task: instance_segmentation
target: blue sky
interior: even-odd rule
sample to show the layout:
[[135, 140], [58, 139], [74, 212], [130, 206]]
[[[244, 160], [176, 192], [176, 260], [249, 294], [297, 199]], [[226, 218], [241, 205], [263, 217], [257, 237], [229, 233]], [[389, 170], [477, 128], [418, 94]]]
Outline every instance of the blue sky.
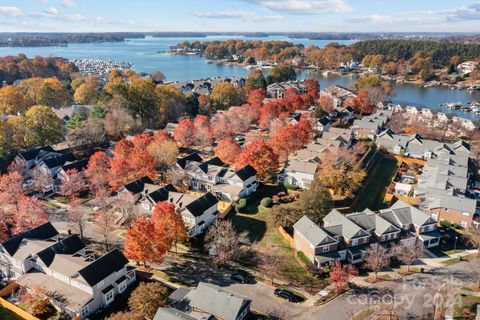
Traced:
[[43, 31], [47, 32], [118, 31], [309, 31], [316, 32], [327, 31], [351, 32], [416, 31], [457, 32], [480, 32], [480, 1], [446, 0], [263, 0], [110, 0], [0, 0], [0, 31]]

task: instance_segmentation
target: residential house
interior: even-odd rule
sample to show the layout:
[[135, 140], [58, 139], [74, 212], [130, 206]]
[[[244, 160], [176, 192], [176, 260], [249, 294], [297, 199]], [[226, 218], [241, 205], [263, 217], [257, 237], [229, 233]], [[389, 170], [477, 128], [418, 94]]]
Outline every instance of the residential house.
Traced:
[[165, 127], [164, 130], [168, 133], [173, 136], [174, 132], [178, 125], [177, 123], [173, 123], [169, 122]]
[[80, 115], [86, 119], [89, 115], [94, 106], [91, 105], [71, 105], [73, 106], [64, 107], [56, 109], [57, 108], [52, 108], [58, 118], [64, 121], [65, 124], [76, 115]]
[[173, 185], [169, 184], [162, 187], [150, 189], [145, 187], [139, 200], [141, 204], [142, 208], [148, 211], [153, 211], [157, 203], [165, 201], [168, 201], [169, 192], [178, 192], [176, 188]]
[[322, 117], [315, 122], [314, 129], [317, 133], [322, 134], [320, 133], [328, 132], [331, 126], [331, 122], [329, 118], [325, 116]]
[[187, 178], [187, 183], [191, 186], [193, 190], [201, 192], [212, 192], [220, 199], [226, 202], [233, 202], [241, 198], [247, 197], [256, 191], [258, 186], [258, 181], [257, 174], [254, 168], [249, 165], [247, 165], [239, 170], [235, 170], [227, 165], [217, 157], [204, 161], [198, 156], [189, 155], [187, 161], [184, 157], [177, 162], [175, 169], [183, 173]]
[[319, 166], [318, 162], [312, 161], [303, 161], [295, 159], [288, 159], [285, 164], [282, 172], [280, 175], [280, 177], [285, 183], [302, 188], [306, 188], [313, 182], [316, 173]]
[[181, 215], [188, 232], [189, 237], [194, 237], [199, 235], [204, 232], [207, 227], [214, 223], [219, 213], [217, 207], [218, 201], [216, 197], [210, 192], [200, 197], [197, 197], [192, 195], [175, 192], [168, 192], [168, 201], [174, 204], [176, 209]]
[[[389, 249], [401, 242], [414, 243], [421, 240], [425, 247], [429, 248], [439, 244], [440, 235], [436, 230], [436, 221], [428, 214], [402, 201], [398, 201], [389, 208], [375, 213], [367, 209], [362, 212], [343, 214], [336, 210], [332, 210], [323, 220], [323, 226], [318, 225], [305, 216], [300, 219], [294, 226], [294, 248], [301, 251], [318, 267], [328, 262], [345, 260], [353, 264], [362, 262], [366, 253], [372, 246], [379, 245]], [[388, 250], [388, 255], [393, 255], [393, 250]]]
[[294, 89], [297, 91], [299, 95], [306, 93], [306, 88], [304, 84], [302, 82], [298, 81], [289, 81], [285, 82], [277, 83], [270, 84], [272, 85], [267, 86], [267, 93], [268, 97], [276, 99], [282, 99], [284, 96], [286, 91], [290, 89]]
[[20, 152], [15, 156], [14, 161], [18, 161], [20, 163], [24, 163], [25, 167], [29, 170], [36, 166], [39, 162], [46, 158], [53, 156], [59, 155], [60, 153], [55, 151], [51, 146], [43, 146], [39, 147]]
[[148, 177], [143, 177], [141, 178], [126, 184], [120, 188], [117, 192], [117, 198], [118, 198], [131, 203], [134, 204], [143, 196], [141, 195], [145, 193], [147, 194], [161, 188], [159, 186], [155, 185], [153, 181]]
[[469, 74], [475, 70], [476, 70], [477, 66], [478, 66], [478, 62], [474, 61], [465, 61], [457, 66], [457, 72], [464, 74]]
[[179, 319], [186, 320], [201, 319], [242, 320], [247, 318], [250, 313], [251, 299], [247, 297], [219, 286], [208, 283], [200, 282], [196, 289], [189, 289], [179, 288], [170, 295], [169, 300], [172, 306], [165, 308], [159, 308], [153, 320], [162, 320]]
[[338, 85], [334, 85], [320, 91], [320, 97], [325, 96], [330, 98], [333, 99], [334, 105], [337, 107], [342, 107], [344, 101], [351, 98], [356, 98], [357, 94], [357, 92]]
[[112, 303], [117, 295], [123, 293], [136, 279], [134, 267], [128, 266], [128, 261], [122, 253], [115, 249], [102, 256], [97, 256], [93, 251], [89, 250], [77, 235], [61, 236], [51, 224], [49, 222], [13, 237], [0, 244], [0, 269], [3, 277], [13, 280], [23, 288], [31, 290], [37, 287], [43, 287], [48, 292], [54, 293], [48, 297], [55, 307], [73, 317], [78, 317], [85, 319], [99, 309], [106, 307]]
[[477, 200], [466, 198], [467, 197], [448, 195], [443, 195], [433, 198], [427, 205], [432, 217], [437, 221], [442, 221], [444, 220], [459, 225], [464, 228], [469, 228], [474, 227], [474, 217], [476, 213]]
[[354, 120], [352, 127], [353, 131], [355, 137], [359, 139], [368, 139], [375, 140], [376, 136], [380, 133], [391, 116], [392, 112], [391, 110], [377, 110], [375, 114], [358, 119]]

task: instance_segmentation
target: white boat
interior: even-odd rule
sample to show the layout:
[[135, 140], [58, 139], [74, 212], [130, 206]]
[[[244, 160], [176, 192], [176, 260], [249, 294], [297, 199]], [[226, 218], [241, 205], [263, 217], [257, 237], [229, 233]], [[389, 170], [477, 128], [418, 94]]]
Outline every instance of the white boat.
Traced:
[[211, 60], [206, 60], [206, 64], [211, 64], [214, 62]]

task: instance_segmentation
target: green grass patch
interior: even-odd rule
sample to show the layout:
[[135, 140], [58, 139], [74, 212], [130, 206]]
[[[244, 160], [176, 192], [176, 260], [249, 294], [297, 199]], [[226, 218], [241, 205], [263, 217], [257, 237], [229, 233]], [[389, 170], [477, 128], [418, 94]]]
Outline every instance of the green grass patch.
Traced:
[[398, 165], [396, 160], [386, 157], [382, 157], [376, 165], [371, 171], [369, 175], [366, 179], [371, 179], [367, 187], [363, 189], [356, 202], [354, 210], [361, 211], [367, 208], [374, 210], [382, 209], [384, 205], [383, 201], [388, 187], [391, 182], [394, 175], [397, 170]]
[[17, 315], [11, 311], [5, 308], [1, 307], [0, 308], [0, 319], [5, 320], [23, 320], [25, 319]]
[[470, 256], [465, 256], [454, 258], [449, 259], [441, 262], [442, 264], [447, 266], [450, 265], [456, 264], [461, 262], [470, 261], [476, 255], [468, 255]]

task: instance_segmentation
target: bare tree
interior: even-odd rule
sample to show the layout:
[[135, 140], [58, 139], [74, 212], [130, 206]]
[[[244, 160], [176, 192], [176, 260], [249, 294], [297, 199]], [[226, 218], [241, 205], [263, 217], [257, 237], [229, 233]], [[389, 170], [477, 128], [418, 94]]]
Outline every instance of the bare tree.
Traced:
[[396, 246], [394, 250], [395, 254], [399, 261], [407, 265], [407, 272], [409, 272], [409, 267], [417, 260], [422, 256], [423, 252], [423, 246], [420, 241], [416, 241], [414, 245], [406, 242], [402, 242]]
[[50, 175], [48, 171], [41, 167], [35, 167], [32, 171], [32, 181], [31, 188], [34, 192], [38, 192], [42, 194], [43, 195], [45, 195], [46, 191], [51, 190], [53, 189], [54, 183], [52, 176]]
[[229, 261], [235, 260], [241, 252], [239, 249], [241, 244], [240, 237], [230, 220], [222, 220], [218, 219], [215, 223], [208, 231], [205, 238], [206, 248], [214, 253], [216, 260], [219, 265], [223, 265]]
[[109, 111], [105, 116], [104, 123], [105, 129], [109, 136], [116, 138], [120, 138], [125, 135], [132, 131], [137, 125], [137, 123], [130, 113], [124, 108], [116, 106]]
[[390, 265], [390, 259], [387, 255], [387, 249], [378, 244], [372, 246], [367, 252], [364, 259], [364, 266], [368, 269], [372, 270], [375, 275], [375, 282], [378, 277], [378, 272]]
[[274, 282], [274, 278], [276, 274], [277, 275], [280, 270], [281, 260], [279, 256], [273, 254], [267, 253], [269, 254], [263, 254], [261, 257], [261, 267], [262, 269], [270, 280], [270, 281], [273, 286]]
[[106, 251], [109, 251], [110, 247], [110, 238], [111, 232], [115, 229], [114, 225], [115, 221], [115, 215], [113, 210], [104, 209], [96, 212], [94, 222], [100, 229], [104, 246]]
[[69, 221], [73, 223], [77, 232], [80, 234], [81, 239], [84, 239], [84, 232], [86, 221], [87, 221], [84, 213], [79, 207], [79, 203], [77, 198], [73, 198], [70, 202], [68, 209], [69, 219]]

